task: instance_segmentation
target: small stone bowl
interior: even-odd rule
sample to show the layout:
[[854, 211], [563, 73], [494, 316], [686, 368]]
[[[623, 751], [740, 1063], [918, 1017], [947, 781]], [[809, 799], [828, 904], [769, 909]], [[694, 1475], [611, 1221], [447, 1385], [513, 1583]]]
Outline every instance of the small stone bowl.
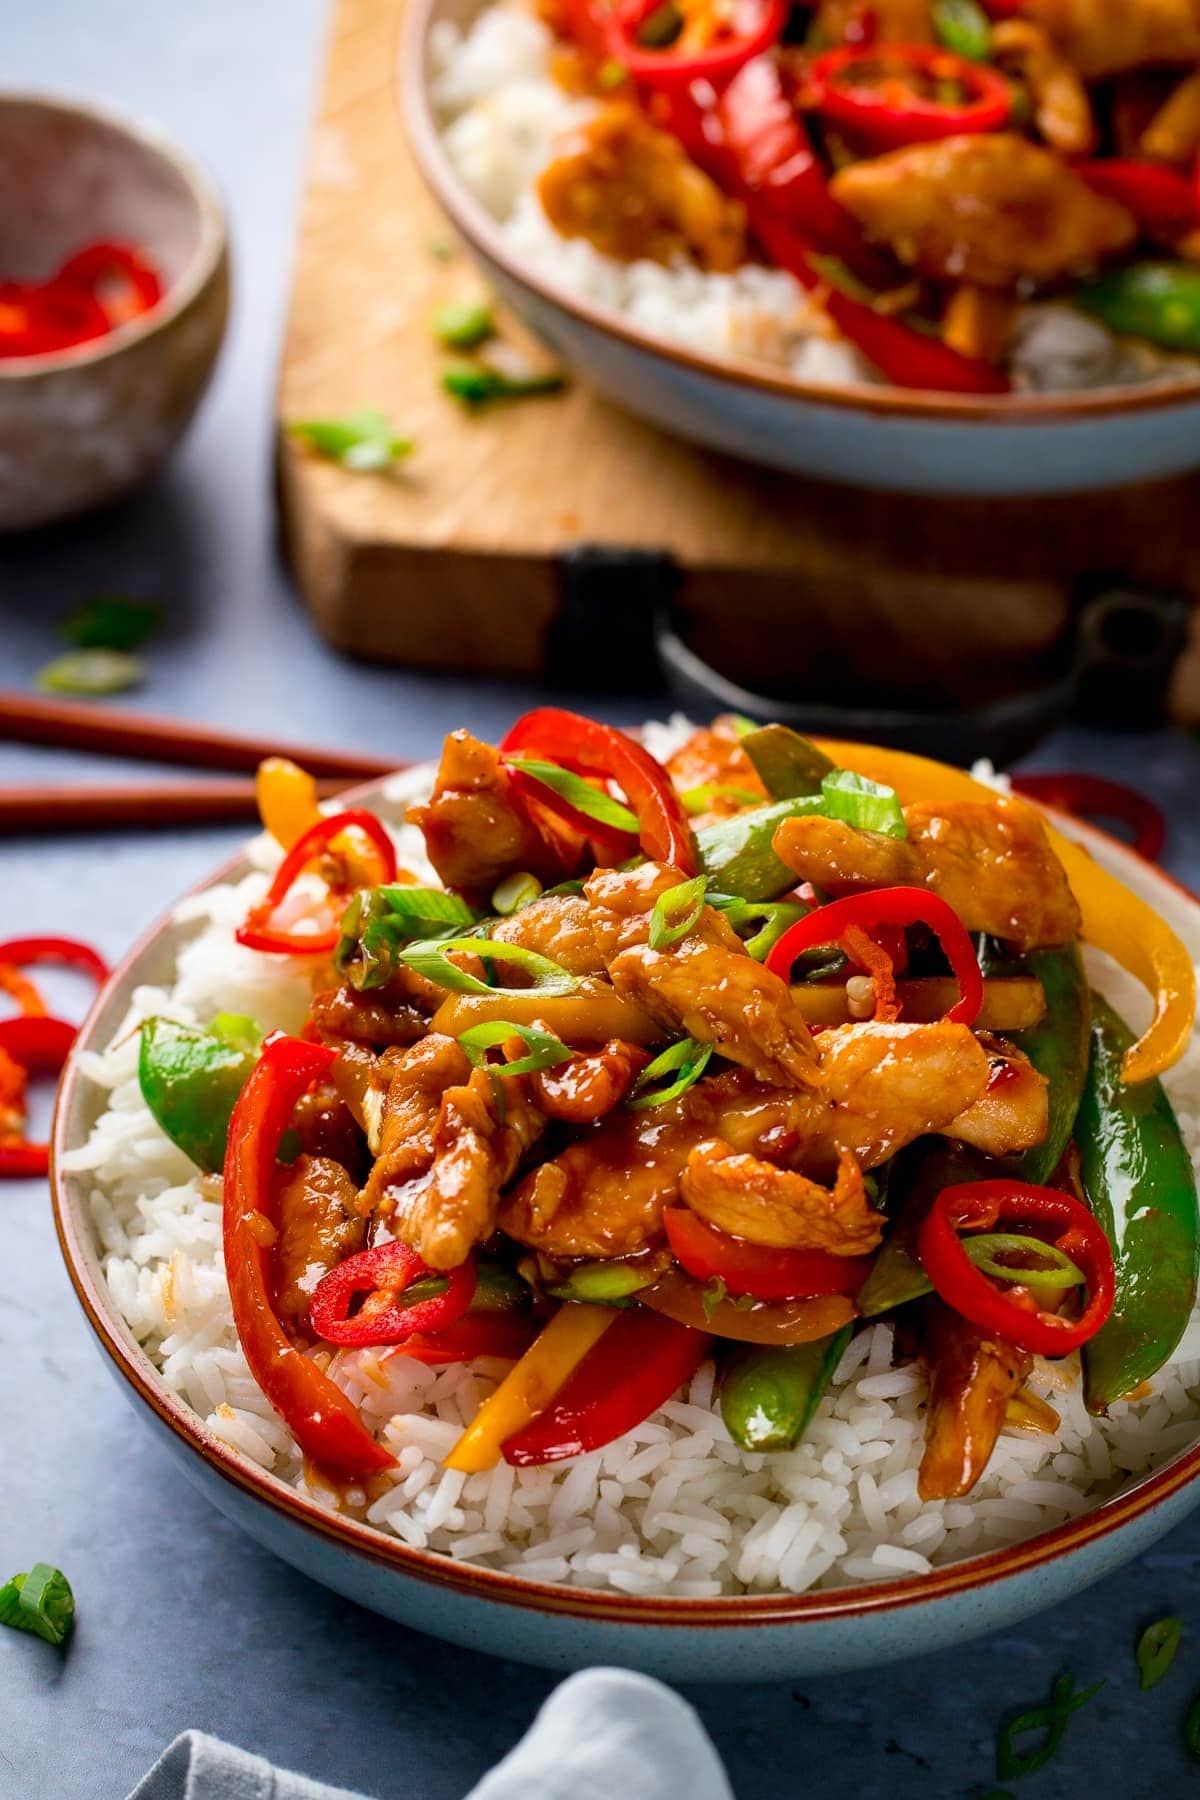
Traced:
[[0, 279], [44, 280], [83, 244], [103, 238], [129, 242], [145, 250], [163, 278], [164, 296], [152, 310], [77, 348], [42, 356], [0, 359], [0, 531], [10, 532], [66, 518], [116, 498], [140, 483], [158, 466], [186, 427], [205, 389], [222, 342], [228, 310], [229, 270], [226, 231], [220, 202], [206, 174], [153, 130], [98, 108], [34, 94], [0, 94]]

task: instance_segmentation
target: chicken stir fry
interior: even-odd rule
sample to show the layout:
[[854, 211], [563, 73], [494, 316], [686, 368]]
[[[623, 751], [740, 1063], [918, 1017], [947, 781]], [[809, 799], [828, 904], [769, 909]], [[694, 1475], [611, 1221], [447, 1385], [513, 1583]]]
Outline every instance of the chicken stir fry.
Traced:
[[[1079, 1192], [1089, 1166], [1070, 1141], [1088, 1067], [1088, 992], [1078, 953], [1079, 934], [1164, 961], [1148, 921], [1106, 939], [1108, 914], [1029, 803], [973, 786], [938, 766], [905, 797], [777, 725], [756, 731], [726, 719], [694, 735], [664, 765], [620, 731], [548, 708], [526, 716], [497, 750], [460, 731], [448, 739], [429, 801], [411, 810], [443, 887], [403, 874], [384, 845], [345, 910], [336, 943], [310, 951], [314, 995], [304, 1037], [268, 1039], [237, 1106], [227, 1167], [227, 1261], [236, 1278], [239, 1241], [259, 1293], [238, 1318], [249, 1342], [272, 1313], [281, 1335], [263, 1354], [264, 1386], [296, 1350], [384, 1345], [434, 1363], [529, 1352], [549, 1460], [599, 1445], [656, 1409], [707, 1355], [738, 1369], [734, 1437], [746, 1392], [745, 1346], [764, 1346], [833, 1375], [846, 1332], [901, 1309], [904, 1344], [928, 1376], [928, 1441], [919, 1487], [930, 1500], [969, 1492], [1007, 1424], [1045, 1430], [1050, 1409], [1026, 1385], [1038, 1355], [1062, 1358], [1092, 1344], [1115, 1304], [1112, 1246]], [[599, 1421], [576, 1416], [555, 1440], [553, 1393], [600, 1347], [621, 1401]], [[480, 1413], [459, 1467], [542, 1457], [501, 1431], [507, 1404]], [[299, 1154], [275, 1164], [261, 1150], [266, 1117], [298, 1134]], [[275, 889], [253, 915], [258, 936], [274, 929], [271, 907], [301, 902]], [[303, 1427], [341, 1404], [323, 1388]], [[347, 814], [346, 842], [374, 822]], [[1143, 1358], [1154, 1333], [1129, 1335]]]

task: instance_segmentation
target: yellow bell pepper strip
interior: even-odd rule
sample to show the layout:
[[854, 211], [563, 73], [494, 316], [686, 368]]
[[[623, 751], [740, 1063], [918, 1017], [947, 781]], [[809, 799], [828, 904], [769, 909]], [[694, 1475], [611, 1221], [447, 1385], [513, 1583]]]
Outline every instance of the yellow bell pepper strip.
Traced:
[[291, 760], [283, 757], [270, 757], [260, 763], [256, 775], [256, 800], [263, 827], [287, 851], [321, 818], [316, 780]]
[[445, 1461], [445, 1467], [470, 1474], [489, 1469], [500, 1461], [502, 1444], [524, 1428], [546, 1406], [597, 1341], [619, 1315], [615, 1309], [604, 1306], [570, 1303], [563, 1305], [481, 1409]]
[[[1082, 913], [1082, 938], [1108, 954], [1146, 987], [1155, 1002], [1154, 1019], [1144, 1035], [1125, 1052], [1121, 1079], [1128, 1084], [1149, 1080], [1177, 1063], [1189, 1043], [1196, 1007], [1195, 972], [1190, 952], [1156, 911], [1095, 862], [1087, 850], [1048, 824], [1049, 839], [1064, 868]], [[902, 804], [995, 800], [996, 792], [959, 769], [905, 752], [854, 743], [817, 740], [819, 747], [839, 764], [893, 788]]]

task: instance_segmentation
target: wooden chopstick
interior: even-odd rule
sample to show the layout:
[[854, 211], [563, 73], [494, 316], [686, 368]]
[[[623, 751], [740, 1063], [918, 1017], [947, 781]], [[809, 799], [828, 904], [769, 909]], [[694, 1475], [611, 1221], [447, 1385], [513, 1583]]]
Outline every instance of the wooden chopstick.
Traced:
[[[0, 691], [0, 740], [88, 750], [145, 761], [157, 761], [229, 771], [253, 771], [264, 758], [275, 755], [290, 757], [318, 777], [340, 778], [346, 783], [378, 777], [404, 766], [395, 759], [282, 743], [187, 722], [90, 704], [36, 698], [10, 691]], [[41, 789], [43, 796], [63, 790]], [[196, 812], [192, 817], [214, 816]]]
[[[250, 821], [257, 817], [254, 782], [247, 778], [150, 784], [0, 787], [0, 832], [25, 833], [75, 829], [100, 829], [118, 826], [178, 826]], [[317, 783], [322, 798], [328, 798], [348, 785], [341, 779]]]

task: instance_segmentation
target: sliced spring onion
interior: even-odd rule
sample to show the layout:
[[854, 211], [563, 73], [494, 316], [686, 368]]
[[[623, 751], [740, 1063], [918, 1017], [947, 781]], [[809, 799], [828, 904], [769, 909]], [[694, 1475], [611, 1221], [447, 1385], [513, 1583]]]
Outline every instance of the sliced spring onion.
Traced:
[[392, 885], [371, 890], [394, 917], [421, 922], [439, 922], [447, 924], [470, 924], [475, 922], [476, 915], [468, 904], [459, 896], [441, 889], [409, 885]]
[[[398, 953], [401, 962], [450, 991], [477, 994], [507, 994], [526, 993], [532, 989], [545, 995], [567, 994], [579, 987], [578, 979], [549, 958], [519, 946], [485, 938], [462, 936], [413, 943]], [[473, 954], [488, 962], [510, 965], [523, 970], [531, 979], [526, 988], [514, 988], [482, 981], [449, 960], [452, 953]]]
[[795, 902], [751, 902], [732, 895], [708, 894], [707, 903], [723, 913], [735, 931], [741, 935], [743, 927], [761, 921], [761, 928], [743, 940], [748, 954], [757, 961], [764, 961], [775, 943], [792, 924], [807, 914], [808, 908]]
[[666, 948], [686, 935], [696, 923], [704, 907], [707, 876], [700, 875], [666, 890], [656, 901], [650, 915], [649, 934], [649, 948], [656, 951]]
[[1141, 1688], [1145, 1691], [1156, 1685], [1166, 1673], [1175, 1657], [1182, 1635], [1182, 1620], [1177, 1614], [1163, 1618], [1149, 1625], [1140, 1636], [1135, 1653]]
[[484, 299], [449, 302], [439, 307], [431, 317], [430, 326], [433, 335], [444, 347], [466, 351], [474, 349], [495, 335], [496, 327], [495, 320], [490, 304]]
[[43, 691], [88, 696], [105, 696], [126, 691], [138, 685], [143, 678], [144, 666], [139, 658], [122, 650], [95, 648], [70, 651], [54, 659], [39, 670], [35, 677], [35, 685]]
[[552, 1297], [570, 1301], [597, 1304], [617, 1304], [627, 1301], [629, 1297], [657, 1280], [659, 1272], [640, 1269], [627, 1263], [597, 1261], [574, 1266], [561, 1282], [547, 1287], [545, 1291]]
[[504, 375], [499, 371], [479, 364], [457, 363], [445, 367], [441, 377], [443, 389], [470, 410], [498, 399], [531, 397], [556, 393], [566, 386], [566, 376], [558, 370], [519, 378]]
[[631, 810], [581, 777], [552, 762], [526, 759], [506, 758], [508, 765], [544, 785], [570, 804], [574, 810], [600, 823], [636, 836], [638, 831], [638, 821]]
[[74, 1622], [75, 1604], [71, 1587], [62, 1572], [47, 1564], [38, 1562], [26, 1573], [13, 1576], [0, 1590], [0, 1625], [34, 1633], [53, 1645], [62, 1645], [71, 1630]]
[[992, 50], [991, 26], [987, 14], [976, 0], [933, 0], [933, 24], [939, 42], [946, 48], [969, 61], [984, 62], [989, 60]]
[[343, 915], [339, 940], [334, 953], [335, 966], [362, 992], [383, 985], [394, 976], [398, 954], [404, 944], [429, 937], [432, 932], [473, 925], [476, 917], [469, 906], [457, 896], [438, 889], [403, 884], [372, 889], [354, 896]]
[[905, 838], [908, 834], [902, 811], [894, 790], [847, 769], [836, 769], [823, 778], [821, 786], [824, 813], [829, 818], [842, 821], [858, 829], [868, 830], [893, 838]]
[[163, 617], [163, 608], [156, 603], [141, 601], [114, 594], [102, 594], [94, 597], [64, 621], [61, 634], [78, 649], [136, 650], [157, 628]]
[[570, 1060], [572, 1052], [555, 1034], [541, 1028], [508, 1021], [490, 1021], [471, 1027], [460, 1035], [458, 1042], [475, 1067], [486, 1065], [488, 1052], [515, 1037], [520, 1039], [530, 1052], [528, 1056], [497, 1066], [500, 1073], [514, 1075], [534, 1072]]
[[[625, 1104], [631, 1109], [640, 1110], [665, 1104], [677, 1098], [697, 1081], [703, 1073], [711, 1057], [713, 1048], [711, 1044], [701, 1044], [689, 1037], [678, 1041], [652, 1060], [640, 1073]], [[654, 1088], [654, 1083], [673, 1073], [677, 1077], [664, 1087]]]
[[517, 872], [504, 879], [492, 893], [492, 904], [497, 914], [503, 917], [509, 916], [536, 900], [543, 892], [542, 885], [535, 876], [527, 872]]
[[[1077, 1694], [1074, 1689], [1074, 1674], [1067, 1672], [1054, 1682], [1049, 1706], [1033, 1709], [1014, 1720], [1001, 1731], [997, 1744], [996, 1767], [1000, 1781], [1014, 1780], [1034, 1772], [1050, 1761], [1061, 1741], [1070, 1716], [1088, 1702], [1105, 1684], [1103, 1678]], [[1033, 1749], [1023, 1753], [1017, 1749], [1016, 1739], [1038, 1730], [1045, 1731], [1045, 1738]]]
[[387, 415], [375, 409], [362, 409], [344, 417], [292, 422], [287, 428], [291, 434], [306, 443], [318, 454], [356, 472], [387, 472], [414, 448], [412, 440], [396, 434]]
[[601, 64], [596, 75], [597, 84], [605, 91], [610, 91], [623, 85], [628, 80], [628, 72], [624, 65], [615, 59], [610, 58]]
[[735, 785], [716, 783], [707, 783], [691, 788], [680, 795], [681, 802], [688, 813], [693, 815], [702, 814], [710, 810], [716, 803], [728, 801], [740, 806], [756, 806], [761, 804], [762, 796]]
[[[1087, 1277], [1059, 1248], [1029, 1234], [1007, 1233], [986, 1233], [963, 1238], [963, 1248], [972, 1263], [989, 1277], [1030, 1287], [1064, 1288], [1083, 1284]], [[1042, 1260], [1034, 1267], [1002, 1260], [1006, 1256], [1035, 1256]]]

